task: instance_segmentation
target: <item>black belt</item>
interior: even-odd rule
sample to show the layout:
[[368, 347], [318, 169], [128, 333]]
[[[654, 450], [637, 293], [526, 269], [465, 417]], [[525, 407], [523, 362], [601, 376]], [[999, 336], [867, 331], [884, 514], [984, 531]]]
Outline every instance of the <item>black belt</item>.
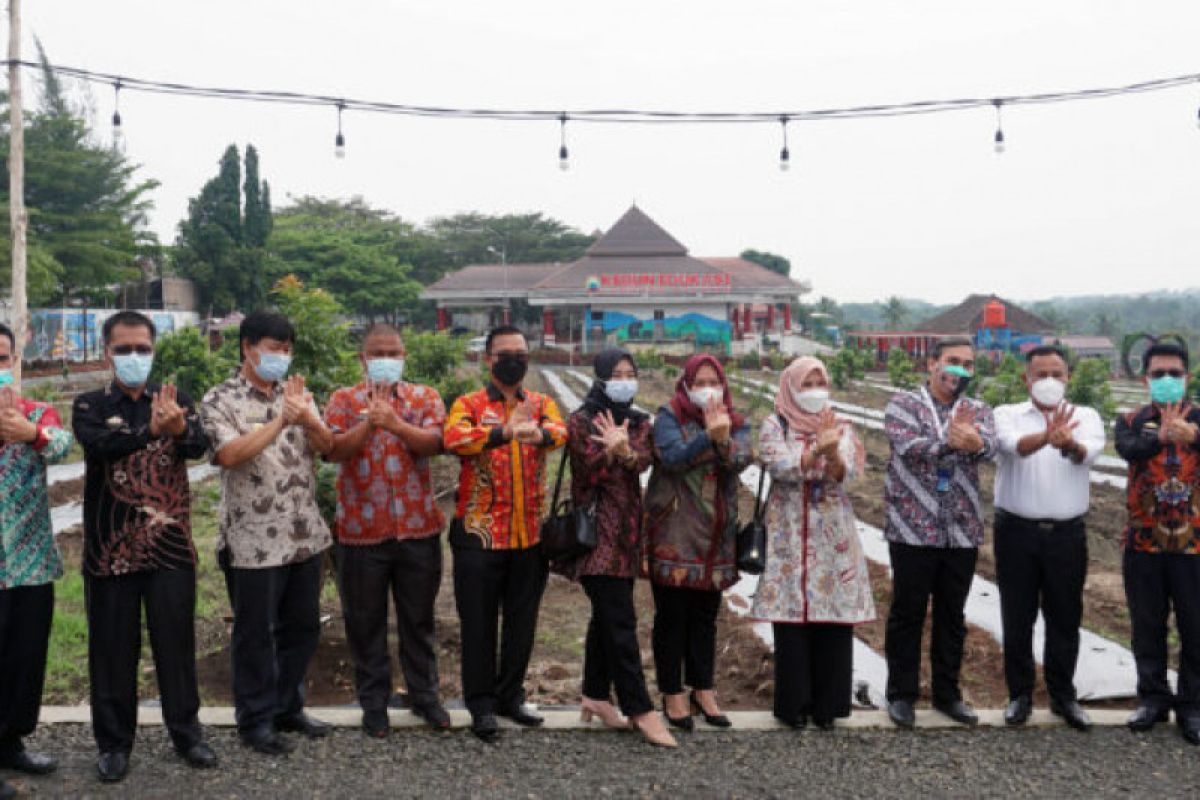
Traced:
[[1004, 518], [1015, 523], [1046, 532], [1057, 530], [1073, 528], [1082, 525], [1085, 517], [1081, 515], [1067, 520], [1045, 519], [1029, 519], [997, 507], [995, 512], [997, 519]]

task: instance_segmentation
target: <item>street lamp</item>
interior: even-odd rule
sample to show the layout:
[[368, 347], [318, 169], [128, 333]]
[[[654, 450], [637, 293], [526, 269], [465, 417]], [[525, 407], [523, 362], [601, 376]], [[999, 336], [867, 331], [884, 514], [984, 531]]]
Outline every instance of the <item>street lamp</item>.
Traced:
[[509, 291], [509, 272], [506, 252], [506, 248], [502, 246], [498, 248], [490, 245], [485, 248], [488, 252], [499, 256], [502, 264], [504, 279], [504, 316], [503, 320], [504, 324], [510, 324], [510, 317], [511, 301]]

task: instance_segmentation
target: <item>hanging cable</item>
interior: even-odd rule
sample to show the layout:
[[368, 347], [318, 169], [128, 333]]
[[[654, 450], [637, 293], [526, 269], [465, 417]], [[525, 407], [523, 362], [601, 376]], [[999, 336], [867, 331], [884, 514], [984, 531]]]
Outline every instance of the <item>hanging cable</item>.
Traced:
[[781, 124], [782, 134], [782, 147], [779, 158], [779, 170], [785, 172], [790, 169], [790, 153], [788, 145], [788, 130], [787, 126], [789, 121], [787, 115], [782, 115], [779, 120]]
[[1004, 153], [1006, 148], [1005, 137], [1002, 127], [1002, 111], [1003, 101], [1000, 99], [994, 99], [993, 103], [995, 107], [996, 115], [996, 130], [994, 136], [994, 149], [995, 153], [1000, 154]]
[[569, 170], [570, 166], [568, 148], [566, 142], [566, 125], [569, 118], [565, 111], [559, 116], [560, 128], [559, 169], [564, 172]]
[[114, 148], [121, 148], [123, 141], [122, 118], [120, 112], [120, 93], [122, 86], [121, 80], [119, 79], [113, 83], [114, 93], [114, 111], [112, 117], [112, 139]]
[[335, 138], [335, 157], [341, 159], [345, 159], [345, 139], [342, 129], [342, 117], [344, 105], [340, 100], [337, 104], [337, 132]]

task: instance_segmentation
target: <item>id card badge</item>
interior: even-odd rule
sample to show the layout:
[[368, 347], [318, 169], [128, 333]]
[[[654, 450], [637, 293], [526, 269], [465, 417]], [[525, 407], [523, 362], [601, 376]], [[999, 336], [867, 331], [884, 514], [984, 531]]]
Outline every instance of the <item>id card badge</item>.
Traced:
[[944, 493], [948, 491], [950, 487], [950, 482], [952, 475], [952, 471], [944, 467], [938, 467], [937, 474], [937, 483], [936, 488], [939, 493]]

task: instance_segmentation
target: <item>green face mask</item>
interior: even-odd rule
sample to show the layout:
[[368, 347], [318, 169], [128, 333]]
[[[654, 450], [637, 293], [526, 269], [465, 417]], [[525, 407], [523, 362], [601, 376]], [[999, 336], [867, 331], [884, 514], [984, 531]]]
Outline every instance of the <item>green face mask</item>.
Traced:
[[1161, 404], [1173, 404], [1182, 401], [1185, 395], [1186, 385], [1185, 379], [1168, 376], [1151, 379], [1149, 383], [1150, 394], [1153, 402]]
[[972, 378], [972, 373], [960, 365], [949, 365], [941, 368], [942, 377], [940, 379], [944, 388], [951, 393], [954, 398], [960, 397], [966, 390]]

